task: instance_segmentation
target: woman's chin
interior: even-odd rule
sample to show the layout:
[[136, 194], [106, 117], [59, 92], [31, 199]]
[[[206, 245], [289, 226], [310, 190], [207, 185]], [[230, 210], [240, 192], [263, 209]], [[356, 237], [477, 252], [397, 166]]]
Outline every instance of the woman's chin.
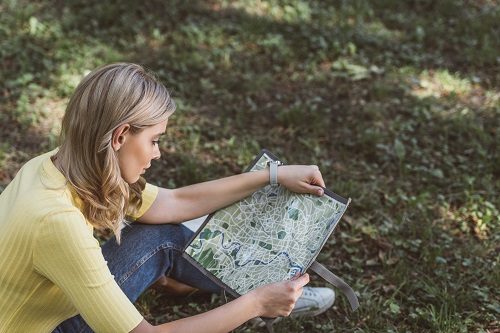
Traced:
[[134, 184], [135, 183], [140, 179], [141, 175], [138, 175], [134, 177], [122, 177], [124, 181], [130, 185]]

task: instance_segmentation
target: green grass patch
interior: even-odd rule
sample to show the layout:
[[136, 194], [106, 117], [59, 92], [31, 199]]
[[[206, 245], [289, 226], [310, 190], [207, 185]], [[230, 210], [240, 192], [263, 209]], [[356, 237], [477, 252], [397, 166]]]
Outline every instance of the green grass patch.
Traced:
[[[22, 164], [31, 157], [55, 146], [59, 120], [68, 97], [81, 78], [90, 70], [103, 63], [118, 61], [138, 62], [155, 71], [172, 91], [178, 105], [161, 146], [163, 157], [147, 172], [148, 181], [171, 188], [241, 172], [261, 148], [268, 148], [290, 163], [319, 164], [328, 187], [354, 201], [318, 259], [344, 277], [360, 294], [360, 311], [351, 314], [346, 300], [340, 295], [333, 308], [317, 318], [287, 319], [276, 325], [275, 332], [486, 332], [500, 328], [499, 212], [500, 160], [498, 147], [500, 122], [499, 91], [500, 9], [496, 1], [372, 1], [312, 2], [295, 0], [243, 1], [218, 1], [76, 2], [40, 1], [6, 1], [0, 5], [0, 190], [4, 189]], [[151, 322], [160, 323], [205, 311], [225, 301], [217, 297], [194, 297], [187, 300], [171, 299], [151, 289], [136, 304]], [[262, 332], [246, 324], [235, 332]], [[323, 281], [313, 277], [313, 285], [324, 285]]]

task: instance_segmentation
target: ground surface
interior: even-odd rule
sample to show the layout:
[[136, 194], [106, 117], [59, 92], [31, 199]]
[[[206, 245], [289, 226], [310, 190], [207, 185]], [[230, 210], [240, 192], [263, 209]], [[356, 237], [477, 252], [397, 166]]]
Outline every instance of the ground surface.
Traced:
[[[172, 91], [179, 107], [169, 124], [168, 135], [161, 144], [163, 156], [146, 175], [149, 181], [169, 188], [239, 173], [262, 147], [270, 149], [290, 163], [319, 164], [329, 189], [353, 199], [348, 211], [318, 259], [340, 274], [359, 292], [361, 308], [352, 314], [345, 299], [340, 296], [333, 308], [317, 318], [285, 320], [276, 325], [276, 332], [496, 332], [500, 331], [499, 276], [499, 154], [500, 10], [497, 0], [330, 1], [128, 1], [5, 1], [0, 2], [0, 192], [27, 159], [55, 147], [59, 124], [68, 96], [85, 73], [101, 64], [116, 61], [136, 61], [154, 70]], [[169, 299], [157, 291], [150, 291], [136, 304], [150, 322], [163, 322], [193, 314], [218, 305], [222, 299], [196, 296], [185, 300]], [[248, 325], [236, 332], [259, 332]], [[324, 285], [321, 279], [312, 279], [314, 285]]]

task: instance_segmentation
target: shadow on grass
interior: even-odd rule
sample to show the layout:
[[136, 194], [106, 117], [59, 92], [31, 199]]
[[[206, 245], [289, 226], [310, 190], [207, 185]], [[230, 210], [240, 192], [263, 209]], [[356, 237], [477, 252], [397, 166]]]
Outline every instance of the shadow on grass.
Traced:
[[[0, 105], [8, 116], [2, 115], [2, 140], [28, 158], [48, 146], [37, 119], [25, 126], [15, 109], [23, 102], [27, 113], [36, 113], [36, 99], [66, 99], [83, 73], [103, 63], [121, 60], [139, 62], [156, 71], [174, 93], [180, 107], [169, 125], [169, 142], [162, 144], [163, 157], [149, 172], [150, 180], [170, 188], [239, 172], [262, 146], [270, 149], [292, 163], [312, 163], [320, 165], [329, 188], [354, 199], [347, 218], [324, 249], [321, 260], [341, 273], [361, 291], [361, 312], [351, 315], [341, 297], [335, 307], [319, 318], [281, 324], [280, 331], [313, 330], [320, 332], [359, 330], [368, 331], [396, 329], [448, 331], [486, 327], [495, 314], [493, 279], [480, 280], [479, 275], [495, 276], [490, 243], [477, 240], [475, 210], [486, 214], [489, 202], [496, 210], [499, 172], [498, 141], [498, 74], [491, 69], [498, 66], [498, 8], [453, 1], [426, 1], [340, 2], [333, 7], [322, 3], [295, 2], [291, 7], [269, 2], [270, 8], [199, 1], [99, 2], [51, 1], [31, 4], [20, 2], [18, 7], [2, 12], [3, 33], [1, 74], [6, 83]], [[162, 309], [166, 303], [160, 294], [147, 299], [146, 308]], [[200, 309], [183, 303], [177, 310], [192, 315]], [[22, 163], [17, 160], [1, 170], [10, 174]], [[496, 222], [492, 221], [485, 236], [493, 241]], [[447, 319], [459, 322], [452, 329]], [[463, 322], [456, 318], [461, 314], [467, 315]], [[37, 134], [25, 138], [26, 130]], [[424, 95], [442, 89], [437, 95]]]

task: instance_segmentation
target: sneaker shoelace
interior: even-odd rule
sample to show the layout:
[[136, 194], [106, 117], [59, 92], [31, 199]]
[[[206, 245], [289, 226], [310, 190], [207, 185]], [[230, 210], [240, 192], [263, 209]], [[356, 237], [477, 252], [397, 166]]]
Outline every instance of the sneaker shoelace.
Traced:
[[303, 293], [304, 296], [317, 296], [317, 293], [311, 289], [309, 288], [304, 288]]

